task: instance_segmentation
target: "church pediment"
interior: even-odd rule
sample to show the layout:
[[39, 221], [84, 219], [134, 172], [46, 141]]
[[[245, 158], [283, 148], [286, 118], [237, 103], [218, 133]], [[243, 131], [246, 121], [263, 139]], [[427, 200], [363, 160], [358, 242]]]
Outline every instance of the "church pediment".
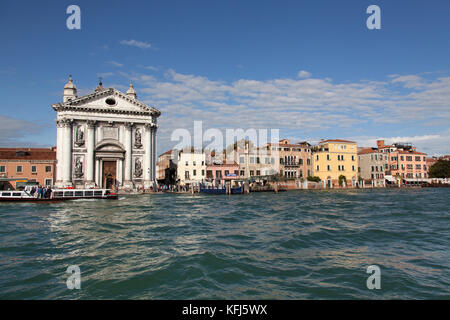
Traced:
[[85, 111], [107, 113], [137, 114], [144, 115], [153, 115], [160, 116], [160, 111], [124, 94], [121, 92], [113, 88], [109, 88], [101, 91], [96, 91], [90, 94], [67, 101], [62, 103], [56, 104], [52, 106], [56, 111], [69, 110]]
[[103, 152], [116, 153], [122, 153], [126, 152], [124, 147], [121, 143], [116, 140], [110, 139], [105, 139], [100, 142], [99, 142], [95, 148], [95, 151], [105, 153]]

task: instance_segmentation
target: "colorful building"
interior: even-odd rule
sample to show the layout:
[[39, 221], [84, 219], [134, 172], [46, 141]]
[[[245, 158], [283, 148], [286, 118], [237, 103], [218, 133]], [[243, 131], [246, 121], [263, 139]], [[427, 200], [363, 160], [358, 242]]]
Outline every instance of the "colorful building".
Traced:
[[365, 181], [365, 184], [370, 183], [374, 187], [385, 187], [385, 171], [389, 169], [388, 159], [387, 155], [381, 152], [376, 148], [363, 148], [358, 151], [358, 173], [359, 177]]
[[175, 150], [170, 150], [158, 156], [158, 160], [156, 166], [156, 175], [158, 184], [167, 185], [172, 185], [176, 184], [177, 169], [176, 162], [177, 156]]
[[383, 140], [378, 140], [377, 143], [378, 148], [383, 154], [388, 155], [389, 169], [385, 174], [394, 177], [400, 177], [403, 179], [415, 180], [428, 178], [427, 153], [418, 152], [415, 147], [408, 143], [395, 143], [391, 145], [385, 145]]
[[239, 178], [239, 165], [235, 162], [229, 162], [225, 161], [222, 163], [214, 163], [206, 165], [206, 181], [212, 183], [213, 186], [224, 186], [226, 181], [230, 181], [230, 182]]
[[268, 143], [265, 147], [273, 154], [277, 153], [277, 160], [279, 165], [278, 169], [278, 173], [282, 176], [289, 178], [305, 178], [311, 175], [312, 173], [311, 145], [307, 142], [303, 142], [292, 145], [288, 139], [281, 139], [278, 144]]
[[252, 142], [248, 141], [240, 141], [231, 146], [227, 147], [224, 157], [229, 162], [236, 162], [239, 166], [239, 177], [247, 179], [265, 176], [273, 175], [278, 172], [277, 157], [272, 151], [264, 147], [260, 148], [254, 146]]
[[177, 181], [180, 186], [197, 186], [205, 181], [206, 175], [206, 158], [204, 150], [196, 150], [189, 148], [180, 151], [178, 155], [177, 168]]
[[28, 182], [34, 182], [44, 186], [53, 186], [55, 181], [56, 151], [56, 147], [50, 148], [0, 148], [0, 185], [2, 189], [17, 189], [22, 187]]
[[319, 177], [326, 187], [349, 186], [356, 186], [358, 179], [358, 170], [357, 147], [356, 142], [338, 139], [321, 140], [319, 144], [312, 149], [313, 169], [313, 175]]

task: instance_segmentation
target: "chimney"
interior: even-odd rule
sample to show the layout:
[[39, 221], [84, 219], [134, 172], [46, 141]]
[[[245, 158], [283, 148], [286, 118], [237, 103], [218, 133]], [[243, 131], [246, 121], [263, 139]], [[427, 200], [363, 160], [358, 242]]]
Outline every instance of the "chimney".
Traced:
[[385, 146], [384, 141], [385, 140], [377, 140], [377, 145], [378, 149], [380, 149]]

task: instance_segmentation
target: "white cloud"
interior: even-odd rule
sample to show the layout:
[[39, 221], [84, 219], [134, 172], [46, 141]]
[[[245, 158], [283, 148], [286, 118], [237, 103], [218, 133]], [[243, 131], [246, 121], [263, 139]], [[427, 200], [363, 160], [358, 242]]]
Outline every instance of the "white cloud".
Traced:
[[[428, 123], [450, 123], [450, 78], [443, 77], [426, 81], [415, 76], [391, 76], [385, 81], [359, 81], [337, 82], [330, 79], [303, 78], [299, 79], [279, 78], [264, 80], [240, 79], [233, 81], [212, 80], [203, 76], [179, 73], [169, 68], [162, 79], [156, 79], [153, 75], [118, 72], [140, 86], [138, 93], [141, 100], [160, 109], [164, 113], [160, 119], [160, 141], [170, 149], [169, 137], [175, 128], [192, 126], [194, 120], [203, 120], [205, 126], [219, 128], [278, 128], [288, 130], [296, 130], [310, 136], [320, 136], [324, 139], [333, 130], [332, 137], [338, 137], [335, 132], [367, 132], [367, 127], [373, 128], [391, 126], [398, 132], [402, 128], [406, 137], [414, 137], [414, 128], [423, 128]], [[435, 153], [443, 146], [421, 142], [418, 137], [409, 141], [428, 148], [428, 153]], [[426, 137], [430, 141], [440, 141], [436, 135], [432, 134]], [[442, 139], [446, 137], [439, 133]]]
[[44, 127], [46, 127], [41, 124], [35, 122], [11, 118], [7, 116], [0, 115], [0, 147], [9, 147], [32, 146], [42, 146], [41, 144], [37, 144], [34, 142], [29, 142], [23, 140], [40, 134]]
[[100, 77], [105, 78], [113, 76], [115, 74], [112, 72], [105, 72], [101, 73], [97, 73], [97, 77]]
[[381, 137], [383, 136], [375, 137], [369, 137], [365, 136], [361, 137], [352, 137], [352, 139], [357, 142], [359, 146], [369, 147], [376, 146], [376, 140], [385, 140], [385, 144], [400, 143], [410, 143], [414, 146], [420, 151], [428, 154], [428, 156], [450, 154], [450, 129], [448, 129], [438, 133], [439, 134], [417, 135], [409, 136]]
[[151, 44], [147, 42], [143, 41], [139, 41], [131, 39], [132, 40], [122, 40], [121, 39], [120, 44], [124, 45], [137, 47], [142, 49], [146, 49], [151, 48]]
[[144, 68], [150, 70], [154, 71], [158, 71], [158, 68], [153, 66], [144, 66]]
[[120, 63], [115, 61], [108, 61], [108, 63], [117, 67], [123, 67], [123, 64]]
[[297, 76], [300, 78], [307, 78], [311, 77], [311, 73], [304, 70], [302, 70], [298, 72]]

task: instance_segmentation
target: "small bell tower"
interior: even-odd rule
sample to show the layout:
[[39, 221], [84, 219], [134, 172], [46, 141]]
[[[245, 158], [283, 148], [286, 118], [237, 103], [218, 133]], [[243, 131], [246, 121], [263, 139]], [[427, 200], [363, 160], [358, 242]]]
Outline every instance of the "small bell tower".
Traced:
[[72, 77], [73, 76], [69, 75], [69, 81], [65, 84], [64, 88], [63, 97], [63, 102], [66, 102], [74, 99], [77, 98], [77, 91], [76, 87], [73, 83]]

